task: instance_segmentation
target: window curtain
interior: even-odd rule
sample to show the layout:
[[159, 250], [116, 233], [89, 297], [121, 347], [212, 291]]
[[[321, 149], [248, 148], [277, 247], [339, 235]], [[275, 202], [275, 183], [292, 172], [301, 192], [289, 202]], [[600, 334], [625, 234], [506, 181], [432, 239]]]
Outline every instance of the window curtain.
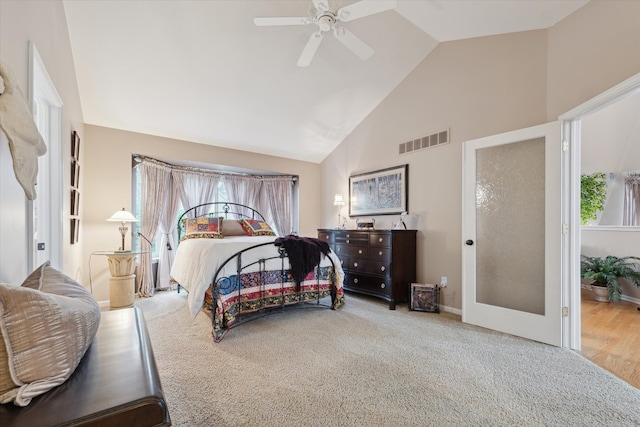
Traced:
[[[228, 200], [230, 202], [241, 204], [255, 209], [259, 212], [264, 215], [258, 204], [261, 187], [262, 184], [260, 180], [252, 176], [225, 176], [224, 183], [227, 194]], [[246, 215], [250, 215], [250, 211], [240, 212]]]
[[[163, 204], [165, 197], [165, 193], [170, 192], [171, 178], [171, 171], [169, 168], [149, 162], [144, 162], [136, 166], [140, 168], [141, 186], [141, 210], [140, 233], [151, 241], [155, 237], [158, 230]], [[154, 287], [152, 269], [151, 244], [144, 239], [140, 239], [140, 247], [142, 252], [139, 265], [136, 279], [137, 283], [138, 292], [141, 297], [153, 297]]]
[[157, 282], [156, 287], [162, 290], [174, 287], [171, 283], [170, 278], [170, 272], [175, 256], [175, 250], [177, 246], [175, 231], [177, 225], [176, 220], [180, 205], [180, 201], [178, 188], [173, 183], [173, 179], [171, 176], [169, 191], [165, 192], [165, 196], [159, 222], [159, 230], [161, 234], [158, 251], [159, 252]]
[[623, 213], [623, 225], [630, 226], [636, 226], [640, 225], [640, 175], [631, 175], [625, 178], [624, 210]]
[[[215, 201], [218, 190], [218, 184], [221, 178], [220, 174], [202, 172], [194, 170], [177, 170], [175, 169], [171, 172], [174, 184], [177, 188], [180, 201], [184, 210], [186, 211], [191, 208], [204, 203]], [[195, 216], [192, 211], [188, 216], [192, 218]], [[208, 212], [199, 212], [199, 214], [206, 213]]]
[[262, 177], [262, 196], [263, 212], [267, 212], [269, 218], [268, 220], [272, 226], [276, 228], [277, 233], [281, 236], [291, 234], [292, 230], [292, 188], [293, 182], [292, 177]]

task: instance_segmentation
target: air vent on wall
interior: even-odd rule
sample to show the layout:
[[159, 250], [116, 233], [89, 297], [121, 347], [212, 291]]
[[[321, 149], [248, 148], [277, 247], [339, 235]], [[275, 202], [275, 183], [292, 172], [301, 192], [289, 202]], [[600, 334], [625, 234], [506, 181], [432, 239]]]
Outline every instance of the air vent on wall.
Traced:
[[399, 144], [399, 154], [406, 154], [411, 152], [433, 147], [436, 146], [449, 143], [449, 129], [443, 131], [419, 138], [412, 140]]

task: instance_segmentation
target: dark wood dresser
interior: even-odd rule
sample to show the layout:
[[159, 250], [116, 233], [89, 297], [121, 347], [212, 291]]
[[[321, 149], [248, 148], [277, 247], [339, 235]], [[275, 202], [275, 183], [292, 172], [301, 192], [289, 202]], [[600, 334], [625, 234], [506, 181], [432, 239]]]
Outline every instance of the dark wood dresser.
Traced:
[[344, 289], [381, 298], [389, 302], [389, 309], [395, 309], [396, 303], [408, 301], [410, 284], [416, 281], [416, 230], [356, 230], [334, 229], [318, 229], [318, 238], [327, 242], [340, 259], [345, 273]]

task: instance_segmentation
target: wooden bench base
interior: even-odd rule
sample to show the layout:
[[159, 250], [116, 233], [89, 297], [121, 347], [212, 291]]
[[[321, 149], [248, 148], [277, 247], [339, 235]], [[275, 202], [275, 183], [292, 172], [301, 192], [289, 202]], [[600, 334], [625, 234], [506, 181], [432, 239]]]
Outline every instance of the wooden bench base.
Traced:
[[43, 426], [150, 426], [170, 426], [171, 422], [161, 385], [144, 317], [137, 307], [103, 312], [99, 328], [95, 338], [73, 375], [63, 384], [36, 398], [26, 407], [20, 407], [9, 404], [0, 405], [0, 423], [3, 427], [24, 426], [34, 427]]

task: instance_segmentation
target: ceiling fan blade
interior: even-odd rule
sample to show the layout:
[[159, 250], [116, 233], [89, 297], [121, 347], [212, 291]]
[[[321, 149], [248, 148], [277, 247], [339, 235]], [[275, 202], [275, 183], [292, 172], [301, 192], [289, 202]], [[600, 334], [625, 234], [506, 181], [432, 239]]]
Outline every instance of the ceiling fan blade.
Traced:
[[305, 17], [261, 17], [257, 18], [254, 18], [254, 24], [257, 26], [275, 26], [298, 25], [306, 25], [312, 22], [309, 18]]
[[312, 34], [307, 43], [301, 54], [297, 63], [297, 66], [304, 67], [308, 66], [313, 58], [317, 50], [324, 35], [324, 32], [318, 31]]
[[362, 0], [339, 9], [336, 13], [338, 19], [343, 22], [348, 22], [360, 18], [375, 14], [396, 8], [397, 4], [397, 0]]
[[323, 12], [328, 10], [329, 8], [328, 0], [313, 0], [314, 7], [315, 7], [317, 11]]
[[334, 36], [342, 43], [348, 48], [356, 54], [360, 59], [365, 60], [372, 56], [374, 52], [372, 48], [365, 43], [344, 27], [334, 27]]

